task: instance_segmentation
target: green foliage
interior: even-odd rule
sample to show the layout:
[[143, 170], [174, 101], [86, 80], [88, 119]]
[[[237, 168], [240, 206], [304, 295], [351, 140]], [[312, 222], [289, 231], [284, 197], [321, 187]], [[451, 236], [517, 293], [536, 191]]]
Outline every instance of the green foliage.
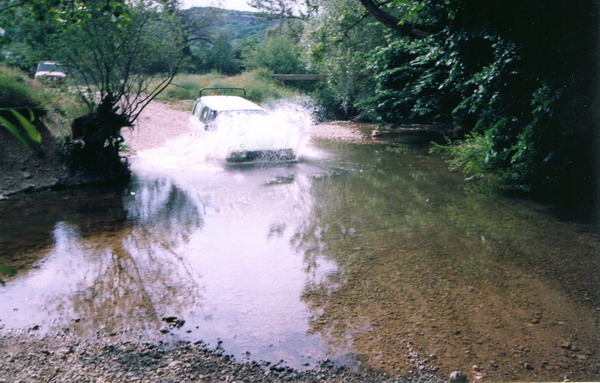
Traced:
[[214, 39], [211, 46], [208, 50], [205, 59], [207, 66], [224, 74], [234, 74], [239, 72], [239, 64], [235, 56], [234, 50], [230, 42], [229, 37], [226, 33], [222, 32]]
[[[573, 3], [539, 0], [516, 2], [462, 0], [456, 1], [396, 0], [379, 8], [403, 24], [412, 25], [424, 32], [419, 39], [409, 33], [398, 34], [378, 23], [374, 26], [371, 18], [355, 0], [333, 0], [322, 6], [327, 9], [311, 21], [305, 36], [306, 53], [312, 67], [331, 75], [332, 79], [320, 93], [330, 109], [354, 111], [378, 121], [397, 123], [440, 123], [460, 127], [461, 132], [472, 132], [457, 143], [446, 147], [453, 168], [460, 168], [470, 177], [492, 174], [502, 179], [510, 187], [542, 193], [553, 190], [555, 199], [561, 198], [573, 188], [593, 190], [595, 165], [594, 132], [597, 127], [592, 100], [597, 99], [598, 73], [597, 27], [598, 3], [591, 1]], [[530, 22], [533, 14], [540, 21]]]
[[373, 50], [388, 43], [384, 36], [388, 33], [383, 26], [366, 17], [364, 7], [356, 0], [333, 0], [321, 4], [319, 14], [308, 21], [305, 30], [301, 43], [305, 51], [304, 56], [308, 63], [308, 67], [310, 71], [327, 75], [328, 80], [326, 86], [318, 89], [316, 93], [317, 102], [330, 111], [337, 117], [352, 117], [358, 114], [367, 117], [375, 117], [372, 108], [362, 102], [372, 95], [375, 74], [366, 63]]
[[34, 122], [36, 117], [32, 109], [40, 103], [41, 99], [40, 94], [30, 87], [31, 83], [22, 72], [4, 67], [0, 67], [0, 126], [7, 130], [21, 142], [25, 146], [33, 150], [37, 150], [37, 146], [41, 141], [41, 135], [38, 130], [34, 125]]
[[[9, 123], [17, 127], [16, 131], [23, 137], [18, 140], [27, 142], [26, 147], [36, 147], [36, 140], [32, 140], [24, 127], [30, 127], [27, 123], [33, 123], [35, 118], [43, 117], [48, 123], [46, 124], [55, 135], [63, 135], [67, 133], [63, 127], [70, 125], [73, 119], [79, 116], [87, 111], [87, 107], [77, 95], [70, 92], [65, 88], [57, 87], [44, 87], [43, 83], [29, 79], [25, 72], [14, 69], [0, 66], [0, 114], [4, 119], [8, 119]], [[18, 112], [23, 118], [22, 119], [13, 114], [10, 110]], [[20, 120], [26, 121], [24, 126]]]
[[[16, 270], [10, 267], [0, 265], [0, 274], [11, 276], [15, 275], [17, 272]], [[0, 285], [4, 285], [5, 283], [1, 278], [0, 281]]]
[[207, 7], [195, 7], [178, 12], [184, 23], [187, 35], [188, 48], [186, 50], [190, 59], [185, 70], [194, 73], [204, 73], [216, 70], [228, 74], [239, 73], [239, 64], [242, 50], [249, 45], [255, 45], [264, 39], [267, 29], [273, 25], [274, 21], [269, 20], [259, 17], [256, 13], [219, 9]]
[[494, 144], [490, 137], [484, 134], [470, 133], [465, 139], [459, 140], [452, 144], [444, 145], [434, 144], [430, 151], [433, 153], [442, 153], [446, 155], [449, 161], [450, 170], [459, 170], [465, 173], [468, 177], [475, 178], [481, 178], [490, 172], [491, 167], [490, 164], [492, 160], [496, 155], [493, 148]]
[[292, 73], [297, 74], [306, 73], [306, 68], [304, 63], [301, 59], [301, 52], [299, 47], [296, 42], [287, 36], [283, 35], [276, 35], [268, 38], [260, 44], [249, 48], [242, 52], [243, 62], [244, 67], [249, 70], [258, 69], [265, 69], [275, 73], [290, 74]]
[[31, 82], [23, 72], [5, 67], [0, 67], [0, 107], [4, 108], [9, 107], [33, 107], [40, 104], [42, 101], [40, 94], [35, 91]]
[[241, 40], [247, 38], [251, 38], [255, 36], [263, 36], [268, 28], [274, 25], [275, 21], [265, 19], [252, 12], [211, 8], [205, 7], [193, 7], [193, 8], [182, 10], [181, 13], [190, 19], [205, 22], [207, 14], [210, 19], [216, 19], [218, 23], [212, 26], [211, 34], [215, 36], [222, 33], [228, 34], [231, 43], [236, 40]]
[[5, 266], [0, 265], [0, 273], [3, 274], [11, 276], [16, 274], [17, 272], [15, 269]]
[[[41, 143], [41, 135], [37, 129], [33, 124], [35, 116], [31, 109], [25, 109], [21, 111], [11, 108], [0, 108], [0, 126], [2, 126], [15, 136], [23, 145], [28, 147], [33, 150], [37, 150], [35, 144]], [[11, 118], [1, 115], [6, 112], [10, 113], [15, 121], [11, 121]], [[21, 112], [26, 112], [29, 116], [27, 119]]]
[[[87, 114], [73, 119], [72, 138], [64, 137], [64, 150], [73, 168], [83, 170], [92, 175], [108, 180], [127, 176], [127, 163], [119, 156], [119, 149], [122, 139], [120, 132], [121, 128], [133, 125], [144, 107], [167, 86], [179, 69], [184, 59], [185, 38], [182, 26], [172, 3], [152, 0], [120, 1], [91, 0], [81, 4], [64, 0], [53, 2], [42, 22], [37, 24], [32, 16], [24, 17], [20, 24], [15, 25], [15, 32], [24, 31], [19, 37], [34, 51], [44, 55], [44, 59], [58, 59], [68, 71], [70, 81], [76, 85], [75, 90], [88, 107]], [[25, 15], [37, 2], [23, 4], [17, 11]], [[62, 109], [69, 115], [79, 109], [77, 104], [68, 102], [69, 108]], [[41, 40], [31, 39], [27, 36], [41, 36]], [[74, 9], [65, 9], [64, 5], [73, 5]], [[16, 117], [22, 125], [25, 120]]]

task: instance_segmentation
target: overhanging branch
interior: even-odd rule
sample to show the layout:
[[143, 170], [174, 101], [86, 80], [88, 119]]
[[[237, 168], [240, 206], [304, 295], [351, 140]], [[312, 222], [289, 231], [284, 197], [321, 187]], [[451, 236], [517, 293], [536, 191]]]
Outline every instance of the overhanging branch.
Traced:
[[377, 20], [389, 28], [402, 35], [414, 38], [424, 38], [432, 34], [432, 33], [423, 29], [426, 27], [407, 22], [401, 23], [399, 19], [382, 10], [373, 0], [359, 0], [371, 15]]

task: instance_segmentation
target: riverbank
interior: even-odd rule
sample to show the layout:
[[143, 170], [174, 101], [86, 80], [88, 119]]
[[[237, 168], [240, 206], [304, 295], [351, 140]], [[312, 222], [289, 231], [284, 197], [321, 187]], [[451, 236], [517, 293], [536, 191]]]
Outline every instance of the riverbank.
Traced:
[[0, 200], [6, 199], [11, 195], [24, 192], [30, 192], [49, 189], [64, 184], [75, 184], [76, 180], [71, 175], [58, 154], [55, 140], [46, 128], [39, 128], [42, 138], [39, 152], [35, 152], [27, 148], [10, 133], [6, 129], [0, 128]]
[[205, 344], [198, 342], [192, 344], [187, 342], [170, 344], [121, 341], [116, 337], [89, 339], [83, 339], [63, 334], [38, 338], [32, 334], [0, 335], [0, 348], [3, 352], [3, 358], [0, 358], [0, 382], [28, 382], [32, 383], [43, 382], [165, 382], [307, 382], [340, 382], [383, 383], [440, 382], [445, 380], [429, 373], [422, 373], [418, 375], [392, 377], [378, 372], [357, 373], [333, 366], [325, 361], [319, 368], [306, 371], [298, 371], [279, 364], [260, 363], [251, 361], [239, 362], [217, 349], [208, 349]]

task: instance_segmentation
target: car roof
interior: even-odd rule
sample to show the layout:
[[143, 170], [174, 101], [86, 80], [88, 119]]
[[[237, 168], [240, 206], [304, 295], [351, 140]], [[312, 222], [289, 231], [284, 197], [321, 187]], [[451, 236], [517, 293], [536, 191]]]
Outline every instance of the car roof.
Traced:
[[217, 111], [226, 111], [249, 110], [263, 110], [263, 108], [248, 100], [244, 98], [237, 96], [204, 96], [200, 98], [202, 103], [211, 109]]

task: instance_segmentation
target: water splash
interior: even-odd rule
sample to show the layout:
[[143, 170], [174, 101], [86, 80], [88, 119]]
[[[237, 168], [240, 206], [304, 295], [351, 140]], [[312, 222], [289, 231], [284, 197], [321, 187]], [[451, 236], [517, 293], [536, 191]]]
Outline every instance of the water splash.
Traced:
[[279, 104], [266, 110], [266, 114], [229, 114], [218, 117], [215, 122], [216, 130], [214, 134], [206, 133], [206, 141], [214, 158], [221, 159], [228, 158], [234, 151], [253, 151], [291, 149], [300, 158], [308, 143], [309, 133], [313, 120], [310, 110], [300, 105], [288, 102]]
[[309, 147], [310, 137], [310, 131], [314, 123], [313, 112], [310, 105], [291, 102], [282, 102], [265, 109], [265, 114], [249, 114], [233, 113], [220, 115], [214, 122], [214, 131], [205, 132], [191, 127], [188, 134], [176, 137], [169, 141], [159, 148], [140, 151], [133, 165], [136, 172], [177, 171], [219, 171], [226, 159], [235, 151], [240, 151], [292, 149], [299, 161], [314, 152]]

